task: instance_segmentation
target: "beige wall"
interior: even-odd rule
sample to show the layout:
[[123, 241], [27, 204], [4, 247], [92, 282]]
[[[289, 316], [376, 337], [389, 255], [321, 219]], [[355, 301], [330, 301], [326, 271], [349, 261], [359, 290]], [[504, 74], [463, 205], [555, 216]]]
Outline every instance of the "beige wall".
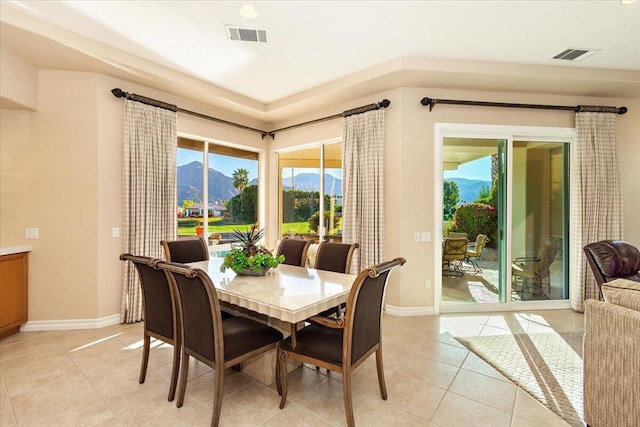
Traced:
[[[39, 71], [39, 111], [31, 112], [3, 110], [1, 114], [0, 143], [1, 153], [0, 246], [33, 245], [30, 269], [30, 320], [95, 319], [118, 314], [120, 309], [121, 265], [117, 258], [121, 250], [121, 241], [111, 237], [111, 227], [121, 227], [122, 149], [122, 102], [108, 92], [114, 87], [175, 103], [185, 108], [263, 129], [269, 125], [212, 109], [171, 95], [96, 74], [48, 71]], [[423, 97], [569, 105], [584, 104], [627, 105], [629, 113], [618, 117], [617, 127], [625, 211], [626, 239], [640, 244], [640, 224], [637, 220], [640, 200], [636, 195], [636, 183], [639, 177], [636, 163], [640, 155], [640, 100], [585, 98], [519, 93], [493, 93], [442, 89], [398, 88], [321, 110], [312, 115], [292, 118], [288, 123], [275, 123], [274, 128], [335, 113], [350, 108], [388, 98], [392, 103], [386, 112], [385, 183], [387, 256], [405, 256], [409, 262], [393, 275], [387, 302], [396, 307], [433, 307], [435, 289], [424, 289], [424, 279], [430, 279], [435, 286], [434, 248], [440, 239], [427, 243], [413, 242], [414, 231], [434, 231], [435, 150], [434, 127], [435, 123], [467, 123], [509, 125], [573, 127], [573, 114], [565, 112], [506, 109], [437, 105], [432, 112], [418, 102]], [[269, 190], [265, 202], [265, 212], [276, 212], [277, 177], [274, 151], [305, 144], [341, 138], [342, 120], [335, 120], [276, 134], [275, 140], [263, 139], [259, 135], [179, 113], [177, 130], [183, 134], [203, 137], [263, 150], [263, 178], [269, 170]], [[25, 226], [40, 228], [39, 240], [25, 240]], [[278, 218], [266, 215], [265, 224], [275, 231]]]
[[9, 51], [0, 47], [0, 75], [2, 75], [2, 79], [0, 79], [0, 96], [2, 99], [3, 108], [22, 109], [28, 109], [35, 110], [38, 106], [38, 72], [37, 68], [18, 56]]

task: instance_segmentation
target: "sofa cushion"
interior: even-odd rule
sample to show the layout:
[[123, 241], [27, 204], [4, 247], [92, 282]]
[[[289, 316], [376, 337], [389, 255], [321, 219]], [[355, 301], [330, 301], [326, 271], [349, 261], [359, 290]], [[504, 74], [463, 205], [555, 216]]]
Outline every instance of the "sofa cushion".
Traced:
[[601, 288], [605, 301], [612, 304], [640, 311], [640, 282], [637, 282], [625, 279], [617, 279], [603, 284], [602, 284]]

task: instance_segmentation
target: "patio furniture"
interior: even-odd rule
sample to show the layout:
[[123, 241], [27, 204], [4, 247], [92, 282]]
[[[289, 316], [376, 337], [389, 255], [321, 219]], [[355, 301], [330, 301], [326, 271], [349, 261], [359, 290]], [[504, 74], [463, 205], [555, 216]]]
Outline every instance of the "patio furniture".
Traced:
[[462, 277], [465, 273], [462, 269], [462, 262], [466, 259], [467, 247], [469, 243], [467, 237], [459, 238], [451, 238], [449, 237], [444, 240], [443, 245], [442, 259], [443, 265], [447, 264], [447, 269], [442, 271], [445, 274], [451, 274]]
[[447, 234], [447, 238], [468, 238], [468, 236], [466, 232], [448, 232]]
[[526, 287], [532, 286], [540, 291], [538, 293], [530, 292], [534, 295], [541, 295], [548, 299], [547, 295], [543, 289], [543, 285], [546, 281], [550, 293], [550, 267], [554, 260], [559, 250], [558, 246], [553, 244], [546, 244], [541, 246], [538, 256], [534, 257], [517, 257], [512, 265], [512, 273], [514, 288], [515, 289], [516, 285], [520, 285], [520, 295], [522, 300]]
[[165, 253], [165, 257], [168, 262], [185, 263], [200, 261], [204, 261], [209, 259], [209, 249], [206, 241], [202, 237], [191, 239], [186, 239], [171, 241], [162, 240], [161, 243]]
[[465, 256], [465, 261], [472, 265], [476, 274], [481, 274], [482, 270], [477, 263], [477, 261], [480, 257], [483, 249], [486, 244], [489, 240], [487, 236], [483, 234], [479, 234], [476, 238], [476, 241], [468, 244]]

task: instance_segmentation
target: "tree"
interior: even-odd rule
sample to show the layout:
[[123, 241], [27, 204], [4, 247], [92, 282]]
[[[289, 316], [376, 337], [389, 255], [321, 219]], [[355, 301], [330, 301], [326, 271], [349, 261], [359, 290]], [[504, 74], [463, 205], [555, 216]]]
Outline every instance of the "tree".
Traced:
[[479, 190], [478, 196], [474, 202], [479, 203], [491, 204], [492, 192], [492, 188], [486, 185], [483, 185]]
[[450, 213], [456, 206], [460, 200], [459, 193], [459, 189], [457, 183], [453, 181], [449, 180], [444, 181], [443, 201], [444, 209]]
[[241, 168], [237, 168], [232, 174], [234, 188], [238, 189], [240, 194], [240, 209], [242, 213], [243, 207], [242, 199], [244, 190], [247, 186], [249, 182], [248, 174], [249, 174], [248, 170]]

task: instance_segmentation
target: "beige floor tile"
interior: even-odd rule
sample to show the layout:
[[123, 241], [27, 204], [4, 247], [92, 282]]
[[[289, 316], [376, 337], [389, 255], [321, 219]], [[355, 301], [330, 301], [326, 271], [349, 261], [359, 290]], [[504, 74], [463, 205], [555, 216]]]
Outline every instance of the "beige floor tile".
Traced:
[[400, 368], [397, 372], [407, 375], [410, 375], [427, 383], [446, 390], [450, 385], [458, 371], [458, 367], [419, 355], [413, 354]]
[[260, 425], [263, 427], [296, 427], [300, 426], [311, 427], [329, 427], [333, 425], [319, 416], [299, 405], [294, 402], [289, 401], [283, 409], [278, 411], [275, 415], [270, 418], [263, 424]]
[[426, 357], [455, 366], [460, 367], [464, 361], [469, 352], [467, 349], [454, 346], [436, 341], [427, 341], [419, 347], [418, 353]]
[[429, 339], [435, 341], [454, 346], [465, 349], [467, 348], [454, 338], [454, 334], [451, 333], [451, 331], [443, 330], [435, 330], [429, 337]]
[[139, 384], [137, 376], [135, 378], [115, 384], [101, 391], [100, 394], [117, 415], [124, 413], [132, 409], [151, 414], [155, 403], [170, 404], [167, 399], [169, 388], [169, 381], [154, 371], [149, 371], [144, 384]]
[[528, 327], [529, 321], [529, 316], [521, 313], [496, 313], [490, 315], [485, 326], [504, 329], [512, 333], [525, 333]]
[[41, 390], [47, 388], [56, 387], [68, 378], [79, 377], [81, 374], [77, 367], [67, 358], [62, 358], [55, 363], [51, 363], [43, 364], [24, 372], [7, 377], [5, 383], [8, 393], [13, 398], [25, 394], [32, 393], [36, 390]]
[[505, 412], [512, 413], [516, 395], [517, 388], [514, 384], [506, 382], [477, 373], [461, 369], [451, 385], [449, 391], [484, 404], [498, 409]]
[[513, 413], [514, 419], [512, 426], [538, 426], [543, 425], [546, 427], [560, 427], [569, 425], [557, 415], [521, 389], [518, 389]]
[[22, 332], [14, 334], [4, 338], [0, 339], [0, 353], [5, 349], [1, 349], [6, 345], [30, 341], [38, 341], [44, 338], [52, 337], [52, 332], [40, 331], [42, 332]]
[[354, 412], [355, 424], [372, 427], [379, 427], [398, 426], [409, 427], [413, 426], [418, 427], [422, 427], [426, 424], [427, 420], [384, 401], [374, 403], [369, 401]]
[[[294, 402], [313, 412], [328, 421], [329, 423], [342, 425], [345, 421], [344, 403], [343, 394], [343, 386], [340, 382], [327, 378], [297, 399]], [[373, 391], [369, 390], [355, 392], [352, 389], [352, 403], [354, 411], [364, 404], [368, 401], [376, 400], [380, 400], [379, 393], [377, 389]]]
[[111, 388], [116, 384], [131, 383], [138, 383], [141, 359], [134, 355], [128, 358], [117, 361], [87, 366], [80, 370], [98, 392]]
[[9, 396], [3, 381], [0, 381], [0, 424], [8, 426], [13, 426], [17, 424], [14, 413]]
[[[212, 371], [206, 374], [187, 382], [186, 392], [185, 396], [192, 399], [205, 408], [212, 409], [215, 395], [214, 391], [215, 371]], [[241, 373], [228, 369], [225, 373], [225, 379], [224, 384], [223, 397], [228, 396], [250, 385], [254, 382], [251, 378]]]
[[85, 370], [97, 365], [119, 361], [134, 356], [136, 352], [125, 347], [119, 340], [113, 339], [109, 339], [105, 341], [95, 342], [86, 347], [81, 347], [70, 350], [68, 355], [81, 370]]
[[112, 328], [99, 328], [101, 329], [81, 330], [57, 331], [53, 337], [63, 350], [67, 351], [71, 351], [85, 348], [89, 348], [99, 343], [111, 340], [120, 343], [119, 336], [124, 333], [120, 330], [115, 330]]
[[[287, 399], [292, 401], [308, 391], [320, 382], [327, 378], [326, 371], [325, 369], [317, 370], [314, 368], [303, 365], [288, 373], [287, 380]], [[276, 386], [275, 382], [269, 386], [269, 387], [276, 391]]]
[[221, 418], [232, 427], [239, 426], [256, 426], [275, 415], [279, 410], [279, 404], [280, 398], [275, 390], [273, 390], [264, 385], [253, 382], [252, 384], [224, 398], [222, 404]]
[[388, 394], [388, 402], [404, 410], [412, 413], [417, 416], [428, 420], [432, 417], [444, 396], [446, 391], [425, 382], [410, 375], [396, 373], [390, 379], [387, 384]]
[[[188, 380], [191, 380], [199, 377], [213, 371], [213, 369], [206, 365], [191, 357], [189, 361]], [[173, 365], [172, 360], [171, 362], [163, 365], [156, 368], [155, 369], [166, 378], [170, 381]]]
[[[149, 426], [158, 426], [162, 425], [171, 426], [180, 422], [186, 418], [190, 418], [207, 412], [204, 407], [192, 400], [186, 401], [182, 408], [177, 408], [175, 401], [169, 402], [165, 393], [161, 395], [154, 394], [148, 401], [141, 404], [136, 407], [131, 407], [123, 411], [118, 413], [118, 417], [127, 425], [136, 426], [140, 425]], [[210, 422], [210, 412], [209, 414], [209, 424]]]
[[430, 426], [447, 427], [466, 427], [470, 426], [479, 427], [506, 427], [510, 425], [511, 419], [511, 414], [466, 398], [453, 393], [447, 393], [435, 413], [431, 420]]
[[86, 396], [64, 404], [51, 407], [34, 409], [18, 415], [19, 426], [86, 426], [119, 425], [121, 424], [109, 407], [97, 395], [90, 397]]

